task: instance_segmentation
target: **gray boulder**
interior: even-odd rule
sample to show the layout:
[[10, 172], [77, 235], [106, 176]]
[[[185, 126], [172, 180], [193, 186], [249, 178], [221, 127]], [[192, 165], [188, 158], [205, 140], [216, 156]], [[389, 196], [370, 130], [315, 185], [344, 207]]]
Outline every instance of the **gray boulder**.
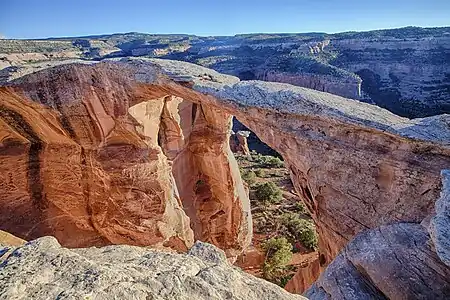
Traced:
[[450, 299], [450, 268], [441, 262], [430, 242], [430, 237], [424, 227], [419, 224], [409, 223], [398, 223], [398, 224], [382, 226], [362, 232], [355, 237], [326, 269], [321, 275], [318, 280], [304, 295], [310, 299], [443, 299]]
[[[211, 245], [197, 242], [188, 254], [171, 253], [140, 247], [118, 245], [99, 248], [71, 249], [62, 248], [54, 237], [43, 237], [20, 246], [14, 247], [0, 258], [0, 299], [150, 299], [154, 300], [165, 299], [292, 299], [305, 299], [298, 295], [290, 294], [278, 286], [252, 276], [230, 265], [222, 251]], [[0, 256], [3, 252], [0, 246]]]

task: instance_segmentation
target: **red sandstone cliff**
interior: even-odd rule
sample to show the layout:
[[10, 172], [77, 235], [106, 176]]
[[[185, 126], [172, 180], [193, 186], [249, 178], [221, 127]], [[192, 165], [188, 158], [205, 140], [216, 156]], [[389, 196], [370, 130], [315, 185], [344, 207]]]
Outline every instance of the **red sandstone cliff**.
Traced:
[[29, 75], [16, 81], [13, 88], [1, 88], [1, 140], [2, 208], [0, 223], [3, 229], [29, 240], [44, 235], [54, 235], [64, 245], [71, 247], [112, 244], [123, 244], [165, 246], [183, 250], [192, 245], [194, 228], [195, 238], [211, 242], [225, 249], [241, 251], [249, 243], [248, 214], [241, 206], [248, 200], [233, 157], [228, 145], [231, 117], [216, 110], [175, 97], [168, 96], [161, 88], [136, 84], [126, 69], [113, 64], [101, 64], [94, 66], [64, 66]]
[[[320, 240], [320, 264], [323, 269], [359, 231], [397, 222], [418, 222], [431, 213], [440, 189], [439, 171], [450, 166], [448, 116], [411, 120], [396, 116], [380, 108], [341, 97], [284, 84], [261, 82], [240, 82], [235, 78], [187, 63], [159, 60], [127, 60], [120, 62], [106, 62], [91, 66], [69, 65], [41, 71], [9, 83], [15, 88], [3, 89], [2, 93], [7, 113], [2, 113], [2, 149], [5, 154], [1, 158], [8, 185], [2, 186], [3, 203], [8, 209], [0, 215], [2, 228], [22, 237], [29, 235], [36, 236], [51, 233], [68, 246], [106, 243], [159, 244], [187, 246], [192, 239], [180, 202], [190, 218], [195, 236], [229, 250], [230, 256], [249, 242], [249, 207], [238, 169], [229, 149], [230, 117], [234, 115], [269, 145], [282, 155], [289, 167], [294, 186], [311, 213], [318, 229]], [[27, 98], [56, 109], [52, 110], [30, 102]], [[177, 82], [169, 81], [161, 71]]]

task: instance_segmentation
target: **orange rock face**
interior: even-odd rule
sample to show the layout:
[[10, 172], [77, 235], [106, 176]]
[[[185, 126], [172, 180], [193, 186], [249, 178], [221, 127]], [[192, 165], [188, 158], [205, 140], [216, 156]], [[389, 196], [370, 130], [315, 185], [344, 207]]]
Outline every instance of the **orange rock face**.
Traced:
[[[450, 151], [437, 145], [412, 140], [384, 132], [359, 127], [319, 118], [282, 115], [262, 109], [250, 108], [244, 112], [236, 111], [237, 118], [256, 133], [262, 140], [281, 154], [289, 166], [293, 183], [301, 198], [311, 213], [318, 230], [321, 266], [326, 266], [356, 233], [368, 228], [374, 228], [380, 225], [399, 221], [418, 222], [432, 212], [434, 201], [439, 195], [440, 187], [440, 169], [450, 165]], [[295, 134], [288, 132], [285, 128], [295, 128]], [[312, 133], [320, 134], [319, 138]]]
[[245, 155], [249, 155], [250, 153], [249, 147], [247, 139], [250, 133], [249, 131], [239, 131], [236, 133], [231, 135], [230, 139], [230, 143], [231, 149], [234, 153], [240, 153]]
[[242, 203], [248, 200], [235, 162], [229, 147], [231, 116], [226, 113], [169, 95], [160, 87], [134, 83], [127, 71], [112, 64], [99, 64], [95, 66], [64, 66], [28, 75], [16, 81], [13, 88], [2, 88], [0, 92], [0, 169], [2, 198], [0, 219], [1, 229], [27, 239], [53, 234], [66, 247], [99, 246], [109, 244], [151, 245], [155, 247], [170, 247], [181, 251], [192, 245], [194, 238], [213, 243], [227, 250], [231, 256], [242, 250], [250, 242], [249, 217], [248, 210], [244, 212]]
[[298, 268], [295, 274], [288, 282], [285, 287], [286, 290], [292, 293], [301, 294], [305, 291], [316, 281], [320, 274], [321, 270], [320, 263], [319, 259], [316, 259], [307, 266], [302, 268]]
[[[228, 251], [228, 256], [234, 256], [250, 242], [251, 224], [248, 199], [229, 145], [231, 115], [235, 116], [262, 140], [282, 155], [289, 168], [295, 188], [311, 214], [319, 233], [319, 266], [322, 270], [358, 232], [385, 224], [401, 222], [419, 222], [432, 212], [440, 190], [440, 169], [450, 168], [448, 117], [414, 120], [404, 119], [372, 106], [332, 95], [286, 85], [256, 82], [244, 82], [182, 62], [147, 60], [123, 63], [100, 63], [94, 66], [67, 65], [38, 72], [18, 79], [12, 83], [14, 88], [2, 89], [0, 123], [2, 194], [1, 203], [0, 228], [26, 239], [48, 234], [54, 235], [66, 246], [78, 246], [123, 243], [143, 245], [164, 245], [180, 249], [192, 243], [192, 234], [187, 215], [196, 238], [211, 242]], [[177, 83], [155, 74], [162, 67]], [[316, 273], [313, 269], [301, 271], [313, 278]], [[301, 289], [307, 287], [312, 278], [297, 285]]]

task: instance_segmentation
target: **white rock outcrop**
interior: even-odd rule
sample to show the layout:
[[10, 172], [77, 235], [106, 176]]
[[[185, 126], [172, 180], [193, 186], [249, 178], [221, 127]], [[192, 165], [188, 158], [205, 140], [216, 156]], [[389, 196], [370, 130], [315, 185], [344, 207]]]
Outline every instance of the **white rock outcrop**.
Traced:
[[8, 248], [0, 246], [0, 299], [150, 299], [154, 300], [169, 299], [246, 299], [306, 299], [301, 296], [291, 294], [273, 284], [245, 273], [229, 264], [223, 251], [209, 244], [197, 242], [187, 254], [180, 254], [164, 252], [141, 247], [116, 245], [98, 248], [63, 249], [54, 237], [43, 237], [21, 246], [10, 249], [9, 255], [5, 254]]

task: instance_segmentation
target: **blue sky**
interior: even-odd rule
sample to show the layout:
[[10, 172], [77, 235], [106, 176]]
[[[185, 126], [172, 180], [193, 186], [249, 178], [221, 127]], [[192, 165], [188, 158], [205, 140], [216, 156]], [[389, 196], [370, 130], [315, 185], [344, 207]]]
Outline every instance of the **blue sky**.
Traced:
[[239, 0], [127, 0], [8, 0], [0, 0], [0, 34], [9, 38], [32, 38], [66, 36], [74, 36], [133, 31], [151, 33], [184, 33], [200, 35], [232, 35], [240, 33], [271, 32], [335, 32], [355, 30], [359, 31], [384, 28], [392, 28], [412, 25], [425, 27], [442, 26], [450, 26], [450, 0], [321, 0]]

